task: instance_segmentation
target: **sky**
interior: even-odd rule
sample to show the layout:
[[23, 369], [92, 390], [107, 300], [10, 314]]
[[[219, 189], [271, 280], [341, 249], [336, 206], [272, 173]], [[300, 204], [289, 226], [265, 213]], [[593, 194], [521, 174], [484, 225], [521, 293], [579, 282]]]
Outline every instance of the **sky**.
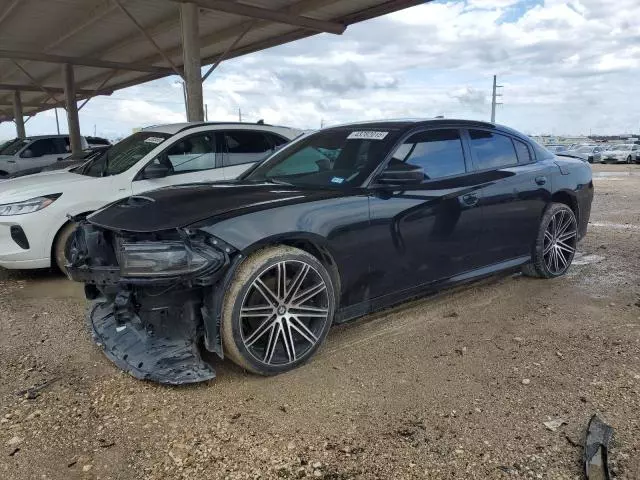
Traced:
[[[640, 0], [438, 0], [348, 27], [343, 36], [324, 34], [223, 62], [203, 86], [210, 121], [238, 120], [239, 108], [244, 121], [258, 121], [308, 129], [353, 121], [388, 118], [444, 116], [450, 118], [490, 120], [492, 75], [498, 75], [503, 105], [498, 106], [497, 121], [532, 135], [544, 134], [561, 135], [640, 133]], [[176, 75], [91, 100], [80, 113], [81, 131], [114, 139], [129, 135], [134, 127], [185, 121], [182, 87]], [[52, 111], [39, 114], [26, 124], [27, 135], [55, 133], [55, 117]], [[0, 139], [16, 136], [12, 122], [0, 124]], [[67, 132], [64, 111], [60, 110], [62, 131]]]

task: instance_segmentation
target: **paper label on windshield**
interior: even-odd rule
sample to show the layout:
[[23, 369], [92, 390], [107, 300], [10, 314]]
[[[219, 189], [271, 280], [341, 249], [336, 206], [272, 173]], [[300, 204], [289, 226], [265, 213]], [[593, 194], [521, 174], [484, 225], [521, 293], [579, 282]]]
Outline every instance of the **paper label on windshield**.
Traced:
[[340, 184], [344, 182], [344, 178], [340, 177], [334, 177], [331, 179], [331, 183], [333, 183]]
[[380, 131], [354, 131], [346, 138], [348, 139], [371, 140], [383, 140], [388, 134], [388, 132]]
[[149, 137], [144, 140], [145, 143], [161, 144], [164, 140], [164, 138], [158, 137]]

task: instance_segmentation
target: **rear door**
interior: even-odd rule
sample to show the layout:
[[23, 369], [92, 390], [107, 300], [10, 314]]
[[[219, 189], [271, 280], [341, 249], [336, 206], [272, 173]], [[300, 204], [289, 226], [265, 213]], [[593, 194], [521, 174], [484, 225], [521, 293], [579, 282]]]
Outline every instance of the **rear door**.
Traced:
[[421, 167], [424, 173], [424, 179], [421, 184], [402, 187], [372, 187], [370, 198], [371, 233], [369, 237], [375, 253], [371, 261], [371, 298], [404, 290], [453, 276], [478, 267], [477, 253], [479, 233], [482, 227], [481, 211], [478, 207], [480, 199], [479, 187], [470, 171], [471, 165], [462, 142], [460, 130], [456, 128], [441, 128], [411, 134], [394, 152], [389, 165], [396, 168], [406, 165]]
[[150, 164], [162, 164], [168, 167], [169, 173], [166, 177], [146, 179], [144, 173], [144, 169], [138, 174], [132, 183], [132, 190], [135, 194], [171, 185], [224, 180], [220, 160], [216, 152], [215, 131], [203, 131], [184, 137], [170, 144], [166, 149], [150, 162]]
[[482, 263], [487, 265], [531, 255], [543, 211], [551, 198], [551, 184], [553, 169], [557, 170], [557, 166], [545, 161], [536, 162], [533, 151], [527, 143], [513, 136], [492, 130], [479, 128], [467, 130], [466, 135], [476, 175], [481, 178], [485, 185], [482, 189], [480, 203], [483, 213], [483, 226], [480, 238], [479, 251]]
[[277, 146], [271, 137], [274, 134], [257, 130], [226, 130], [218, 132], [219, 140], [219, 145], [221, 146], [224, 177], [228, 180], [234, 179], [255, 163], [264, 159], [276, 150]]

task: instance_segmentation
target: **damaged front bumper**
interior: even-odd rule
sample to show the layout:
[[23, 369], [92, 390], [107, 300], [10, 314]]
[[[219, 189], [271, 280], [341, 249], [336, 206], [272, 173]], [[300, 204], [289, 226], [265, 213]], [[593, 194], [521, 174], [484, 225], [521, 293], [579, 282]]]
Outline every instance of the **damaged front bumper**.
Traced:
[[[188, 232], [167, 232], [164, 237], [155, 233], [153, 237], [108, 231], [83, 221], [78, 228], [68, 247], [69, 273], [73, 280], [85, 283], [85, 295], [93, 302], [86, 320], [95, 342], [103, 348], [105, 355], [119, 367], [137, 378], [167, 384], [182, 384], [200, 382], [215, 378], [215, 371], [208, 359], [213, 352], [222, 358], [223, 354], [219, 331], [221, 308], [225, 283], [228, 279], [234, 256], [233, 249], [217, 240]], [[215, 250], [217, 260], [195, 272], [169, 276], [151, 275], [140, 277], [123, 277], [121, 267], [124, 242], [144, 244], [170, 242], [174, 244], [180, 240], [189, 244], [198, 242], [198, 248]]]

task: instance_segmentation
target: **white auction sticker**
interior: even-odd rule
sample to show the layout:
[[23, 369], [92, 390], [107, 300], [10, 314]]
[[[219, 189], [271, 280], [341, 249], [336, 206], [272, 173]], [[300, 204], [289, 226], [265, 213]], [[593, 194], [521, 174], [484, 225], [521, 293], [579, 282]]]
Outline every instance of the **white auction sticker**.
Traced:
[[159, 144], [163, 142], [164, 140], [164, 138], [160, 137], [149, 137], [145, 139], [144, 142], [148, 143]]
[[350, 133], [347, 139], [375, 140], [383, 140], [388, 134], [388, 132], [380, 131], [355, 131]]

